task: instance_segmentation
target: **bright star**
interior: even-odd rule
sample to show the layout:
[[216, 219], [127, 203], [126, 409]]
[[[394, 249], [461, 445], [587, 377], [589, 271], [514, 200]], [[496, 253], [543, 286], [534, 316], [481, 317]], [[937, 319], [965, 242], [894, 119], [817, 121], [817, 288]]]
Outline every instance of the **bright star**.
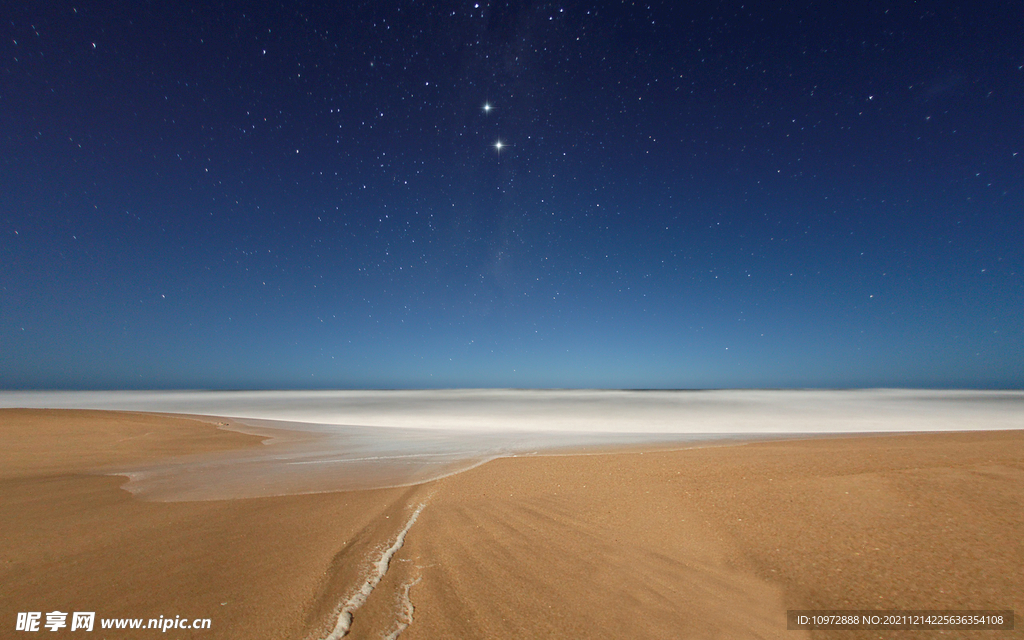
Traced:
[[489, 113], [493, 108], [490, 104], [485, 102], [482, 108], [485, 113]]
[[499, 140], [494, 143], [494, 147], [496, 151], [500, 153], [504, 145], [500, 140]]

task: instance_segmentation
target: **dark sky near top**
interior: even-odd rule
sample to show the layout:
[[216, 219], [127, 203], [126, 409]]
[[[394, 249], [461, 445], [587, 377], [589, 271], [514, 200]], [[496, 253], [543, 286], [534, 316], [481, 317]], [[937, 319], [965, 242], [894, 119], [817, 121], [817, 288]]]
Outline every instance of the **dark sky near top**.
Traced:
[[540, 2], [32, 2], [5, 3], [0, 15], [0, 384], [5, 388], [697, 387], [1022, 387], [1024, 376], [1024, 13], [1019, 2], [578, 3]]

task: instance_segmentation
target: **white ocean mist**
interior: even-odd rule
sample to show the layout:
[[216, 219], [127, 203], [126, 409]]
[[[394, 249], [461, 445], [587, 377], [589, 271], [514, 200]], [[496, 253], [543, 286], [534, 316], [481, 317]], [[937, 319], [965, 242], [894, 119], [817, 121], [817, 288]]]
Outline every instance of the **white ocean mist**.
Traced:
[[700, 391], [508, 390], [399, 390], [387, 391], [0, 391], [0, 407], [101, 409], [191, 414], [332, 425], [477, 431], [535, 431], [680, 434], [765, 434], [1024, 429], [1024, 391], [926, 390], [724, 390]]

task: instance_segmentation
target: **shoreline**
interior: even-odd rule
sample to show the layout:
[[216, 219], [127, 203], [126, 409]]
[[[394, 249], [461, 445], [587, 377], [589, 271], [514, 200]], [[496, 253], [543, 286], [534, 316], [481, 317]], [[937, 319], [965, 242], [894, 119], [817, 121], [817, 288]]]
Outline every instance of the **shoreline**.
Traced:
[[[753, 637], [847, 637], [848, 632], [787, 632], [786, 609], [1015, 609], [1019, 626], [1024, 605], [1024, 544], [1024, 430], [836, 435], [678, 448], [504, 456], [456, 474], [409, 487], [194, 502], [149, 502], [125, 492], [123, 478], [95, 475], [96, 468], [190, 453], [258, 450], [264, 440], [190, 418], [131, 413], [0, 410], [5, 446], [0, 453], [0, 534], [7, 543], [0, 553], [0, 583], [10, 586], [0, 608], [0, 624], [13, 624], [17, 611], [96, 611], [98, 617], [210, 617], [213, 627], [196, 638], [323, 638], [337, 625], [339, 612], [382, 554], [406, 531], [381, 578], [352, 616], [349, 638], [376, 637], [400, 629], [402, 639], [449, 637]], [[881, 637], [938, 638], [939, 632], [899, 632]], [[416, 521], [406, 527], [412, 512], [425, 503]]]

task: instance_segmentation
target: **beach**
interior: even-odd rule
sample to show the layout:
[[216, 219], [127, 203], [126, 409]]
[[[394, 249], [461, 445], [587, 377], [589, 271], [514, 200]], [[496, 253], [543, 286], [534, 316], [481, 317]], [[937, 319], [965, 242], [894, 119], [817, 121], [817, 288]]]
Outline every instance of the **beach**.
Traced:
[[[96, 618], [209, 618], [209, 630], [170, 630], [168, 637], [225, 638], [322, 638], [339, 631], [338, 614], [366, 584], [372, 587], [351, 614], [346, 637], [459, 638], [549, 638], [940, 637], [937, 631], [787, 631], [787, 609], [1005, 609], [1024, 610], [1024, 432], [1016, 430], [838, 436], [742, 443], [633, 445], [612, 451], [496, 458], [457, 474], [406, 487], [198, 501], [151, 502], [124, 490], [127, 478], [103, 472], [184, 455], [260, 450], [262, 437], [230, 430], [231, 422], [124, 412], [6, 409], [0, 411], [5, 447], [0, 451], [2, 624], [13, 630], [18, 612], [96, 611]], [[149, 637], [153, 630], [98, 633], [96, 637]], [[988, 631], [999, 638], [1015, 632]]]

